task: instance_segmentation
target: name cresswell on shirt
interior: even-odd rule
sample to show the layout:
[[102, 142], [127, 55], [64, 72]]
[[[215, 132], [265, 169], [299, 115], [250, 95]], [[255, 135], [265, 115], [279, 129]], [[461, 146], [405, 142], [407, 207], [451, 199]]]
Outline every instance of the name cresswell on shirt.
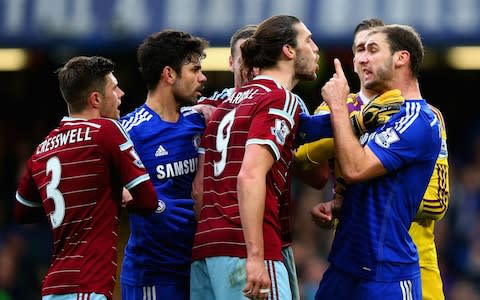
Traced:
[[75, 128], [59, 134], [49, 138], [43, 141], [37, 148], [36, 155], [44, 152], [49, 151], [67, 144], [71, 144], [79, 142], [88, 141], [92, 139], [90, 135], [90, 128], [88, 127], [84, 129], [80, 128]]
[[160, 179], [170, 178], [183, 175], [194, 173], [196, 172], [198, 158], [191, 158], [187, 159], [178, 161], [170, 163], [157, 165], [156, 169], [157, 173], [157, 178]]

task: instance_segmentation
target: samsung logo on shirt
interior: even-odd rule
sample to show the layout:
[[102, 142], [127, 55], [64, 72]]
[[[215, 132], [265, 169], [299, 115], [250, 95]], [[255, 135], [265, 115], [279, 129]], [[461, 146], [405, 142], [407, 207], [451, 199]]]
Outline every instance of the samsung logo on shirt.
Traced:
[[157, 174], [157, 179], [163, 179], [195, 173], [197, 169], [197, 164], [198, 158], [193, 158], [189, 159], [183, 160], [170, 163], [158, 165], [156, 168]]

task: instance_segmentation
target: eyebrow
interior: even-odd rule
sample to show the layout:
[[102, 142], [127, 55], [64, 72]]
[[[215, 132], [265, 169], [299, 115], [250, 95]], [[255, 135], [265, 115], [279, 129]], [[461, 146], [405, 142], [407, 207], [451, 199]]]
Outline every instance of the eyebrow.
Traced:
[[364, 44], [364, 45], [366, 48], [374, 46], [378, 46], [380, 44], [376, 41], [366, 41]]

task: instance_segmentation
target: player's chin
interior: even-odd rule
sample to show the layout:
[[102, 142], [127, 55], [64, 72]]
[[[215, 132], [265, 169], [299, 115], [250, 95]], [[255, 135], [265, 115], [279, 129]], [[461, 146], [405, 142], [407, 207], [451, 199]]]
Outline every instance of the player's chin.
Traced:
[[317, 79], [317, 74], [316, 72], [313, 72], [309, 73], [301, 74], [299, 77], [299, 79], [309, 81], [313, 81]]
[[202, 92], [200, 91], [196, 91], [195, 94], [195, 98], [198, 99], [201, 97], [202, 97]]

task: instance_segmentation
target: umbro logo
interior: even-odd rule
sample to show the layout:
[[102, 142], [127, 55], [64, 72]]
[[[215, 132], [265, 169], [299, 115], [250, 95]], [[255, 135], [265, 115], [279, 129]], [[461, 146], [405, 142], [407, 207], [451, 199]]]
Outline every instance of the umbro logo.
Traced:
[[155, 157], [158, 157], [168, 155], [168, 151], [161, 145], [159, 145], [159, 146], [155, 153]]

